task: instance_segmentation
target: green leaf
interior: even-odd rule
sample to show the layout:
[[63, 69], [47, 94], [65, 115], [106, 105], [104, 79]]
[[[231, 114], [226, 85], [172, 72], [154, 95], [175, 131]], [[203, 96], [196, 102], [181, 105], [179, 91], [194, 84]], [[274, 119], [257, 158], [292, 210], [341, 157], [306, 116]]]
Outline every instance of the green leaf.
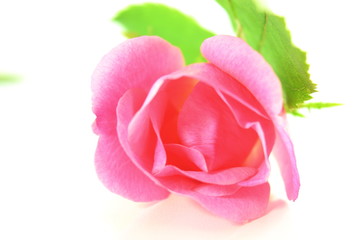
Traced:
[[310, 76], [308, 72], [309, 66], [306, 62], [306, 53], [293, 45], [289, 31], [287, 30], [284, 18], [276, 15], [263, 8], [254, 0], [216, 0], [228, 13], [237, 36], [242, 38], [253, 48], [262, 54], [263, 56], [273, 68], [281, 81], [284, 95], [285, 108], [290, 111], [299, 107], [303, 102], [312, 98], [310, 94], [316, 91], [316, 85], [310, 80]]
[[319, 109], [333, 107], [337, 106], [341, 106], [343, 104], [335, 103], [331, 103], [317, 102], [313, 102], [311, 103], [306, 103], [301, 105], [300, 108], [306, 108], [310, 110], [311, 109]]
[[126, 30], [124, 35], [129, 38], [145, 35], [156, 35], [161, 37], [182, 50], [186, 63], [189, 64], [201, 61], [205, 61], [200, 52], [200, 46], [203, 41], [204, 40], [214, 35], [213, 33], [203, 28], [192, 18], [175, 9], [160, 4], [146, 3], [147, 4], [136, 5], [132, 5], [117, 14], [113, 20], [123, 26]]
[[292, 116], [300, 117], [304, 118], [305, 116], [305, 115], [301, 113], [297, 110], [292, 110], [286, 113], [288, 113], [294, 115]]
[[305, 103], [300, 105], [298, 109], [292, 110], [287, 113], [289, 113], [295, 116], [304, 117], [304, 115], [297, 110], [304, 109], [308, 109], [309, 111], [312, 109], [320, 109], [333, 107], [337, 106], [341, 106], [343, 104], [335, 103], [331, 103], [317, 102], [314, 102], [310, 103]]
[[0, 84], [6, 84], [18, 82], [20, 79], [20, 77], [16, 75], [1, 73], [0, 74]]

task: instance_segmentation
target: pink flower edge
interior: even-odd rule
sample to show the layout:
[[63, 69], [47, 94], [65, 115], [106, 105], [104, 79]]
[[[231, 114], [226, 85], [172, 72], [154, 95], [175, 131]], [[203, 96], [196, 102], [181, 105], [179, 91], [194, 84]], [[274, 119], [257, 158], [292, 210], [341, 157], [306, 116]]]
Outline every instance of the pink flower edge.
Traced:
[[[139, 160], [132, 148], [128, 143], [128, 126], [146, 107], [153, 99], [164, 82], [184, 78], [190, 78], [201, 79], [211, 85], [225, 88], [217, 80], [230, 78], [235, 79], [251, 92], [257, 101], [247, 99], [251, 102], [248, 107], [261, 116], [267, 117], [273, 122], [276, 135], [275, 146], [274, 150], [278, 160], [289, 200], [296, 200], [299, 189], [299, 180], [292, 143], [283, 126], [281, 85], [271, 68], [261, 56], [240, 39], [228, 36], [215, 36], [204, 41], [201, 52], [210, 63], [192, 65], [184, 68], [183, 59], [179, 50], [160, 38], [156, 37], [143, 37], [129, 40], [117, 47], [106, 56], [99, 65], [93, 76], [93, 110], [97, 117], [94, 127], [95, 132], [100, 135], [95, 161], [98, 174], [103, 183], [112, 191], [134, 201], [154, 201], [164, 199], [172, 192], [188, 196], [194, 199], [211, 212], [235, 222], [242, 223], [255, 219], [265, 214], [269, 199], [270, 188], [267, 182], [268, 172], [268, 164], [266, 160], [259, 173], [240, 188], [231, 185], [224, 187], [201, 185], [195, 187], [187, 179], [179, 178], [177, 182], [164, 180], [152, 174], [152, 166]], [[153, 132], [157, 151], [161, 155], [163, 149], [159, 133]], [[196, 158], [202, 169], [207, 168], [195, 152], [184, 151]]]

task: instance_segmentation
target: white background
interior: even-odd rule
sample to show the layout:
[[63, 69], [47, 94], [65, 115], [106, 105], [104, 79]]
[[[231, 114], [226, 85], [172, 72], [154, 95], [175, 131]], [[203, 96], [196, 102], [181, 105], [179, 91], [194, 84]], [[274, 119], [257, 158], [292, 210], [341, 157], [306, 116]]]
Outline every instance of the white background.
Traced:
[[[142, 1], [79, 0], [47, 1], [43, 0], [0, 0], [0, 72], [12, 72], [23, 76], [20, 83], [0, 86], [0, 239], [201, 239], [336, 239], [360, 239], [358, 228], [360, 211], [359, 182], [359, 101], [358, 96], [360, 76], [360, 52], [358, 30], [358, 7], [355, 0], [332, 1], [310, 0], [267, 0], [273, 11], [286, 17], [295, 43], [308, 52], [308, 61], [312, 78], [318, 85], [319, 93], [314, 94], [314, 101], [327, 101], [344, 103], [342, 107], [308, 113], [306, 119], [289, 117], [289, 128], [296, 150], [302, 185], [299, 198], [295, 203], [286, 201], [263, 218], [242, 226], [238, 226], [210, 214], [186, 198], [174, 196], [155, 205], [133, 203], [107, 191], [97, 179], [93, 164], [93, 157], [97, 139], [90, 129], [94, 117], [91, 111], [90, 77], [95, 66], [103, 55], [123, 40], [120, 27], [110, 21], [116, 12], [129, 4]], [[225, 12], [213, 1], [165, 1], [159, 1], [175, 7], [195, 17], [202, 25], [218, 34], [233, 34]], [[286, 200], [276, 166], [271, 177], [274, 198]]]

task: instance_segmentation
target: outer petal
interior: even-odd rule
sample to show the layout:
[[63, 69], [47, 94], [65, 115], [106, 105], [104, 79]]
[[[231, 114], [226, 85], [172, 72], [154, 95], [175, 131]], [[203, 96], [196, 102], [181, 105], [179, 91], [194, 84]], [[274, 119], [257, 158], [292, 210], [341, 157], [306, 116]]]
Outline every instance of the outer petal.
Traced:
[[[141, 37], [126, 41], [114, 49], [107, 55], [102, 60], [95, 71], [93, 75], [92, 87], [93, 91], [93, 110], [97, 117], [96, 121], [94, 125], [94, 129], [100, 136], [96, 156], [96, 166], [99, 177], [109, 189], [123, 196], [136, 201], [148, 201], [159, 200], [167, 197], [169, 193], [163, 188], [159, 186], [131, 161], [119, 142], [117, 131], [117, 120], [116, 111], [118, 103], [121, 98], [124, 106], [126, 106], [128, 115], [133, 115], [142, 104], [145, 96], [139, 97], [139, 89], [143, 89], [143, 93], [147, 92], [155, 81], [160, 77], [182, 67], [184, 63], [180, 50], [158, 37]], [[123, 98], [124, 93], [129, 90], [128, 95]], [[129, 89], [138, 89], [133, 91]]]
[[[151, 179], [137, 166], [134, 163], [125, 152], [123, 147], [119, 141], [118, 135], [114, 134], [102, 134], [100, 137], [96, 154], [96, 167], [98, 175], [104, 184], [106, 186], [112, 191], [118, 194], [135, 201], [151, 201], [164, 199], [168, 196], [169, 192], [163, 188], [159, 186]], [[118, 105], [126, 114], [121, 116], [122, 123], [126, 124], [141, 106], [146, 96], [146, 93], [138, 89], [130, 89], [120, 98]]]
[[239, 38], [228, 36], [215, 36], [204, 41], [202, 48], [202, 53], [206, 59], [221, 69], [241, 82], [255, 97], [259, 101], [274, 123], [276, 128], [277, 139], [276, 150], [277, 159], [280, 167], [287, 191], [288, 198], [294, 201], [297, 197], [299, 189], [299, 178], [296, 166], [296, 161], [291, 141], [283, 127], [282, 120], [279, 116], [283, 110], [282, 90], [280, 82], [269, 64], [263, 58], [260, 54], [255, 51], [247, 44]]
[[278, 161], [283, 179], [285, 184], [287, 195], [289, 200], [295, 200], [297, 199], [300, 186], [299, 176], [296, 165], [296, 160], [293, 148], [293, 145], [287, 133], [283, 127], [277, 126], [277, 140], [274, 149], [274, 153]]
[[241, 188], [234, 194], [230, 196], [217, 197], [207, 196], [199, 194], [194, 194], [192, 197], [197, 201], [204, 207], [213, 213], [217, 215], [238, 223], [244, 223], [262, 216], [266, 213], [266, 211], [268, 204], [270, 192], [270, 188], [268, 183], [264, 183], [264, 184], [253, 187], [245, 187]]
[[93, 110], [97, 117], [94, 129], [97, 133], [111, 133], [115, 132], [116, 126], [116, 107], [119, 100], [126, 90], [133, 88], [142, 88], [147, 92], [155, 81], [161, 76], [179, 69], [185, 64], [180, 50], [159, 37], [151, 36], [145, 36], [128, 40], [118, 46], [108, 53], [102, 60], [97, 67], [93, 75], [92, 87], [93, 93]]
[[134, 201], [152, 201], [164, 199], [169, 195], [169, 192], [157, 185], [140, 171], [130, 160], [120, 145], [116, 135], [112, 136], [101, 136], [98, 143], [95, 160], [96, 168], [99, 178], [108, 189], [117, 194]]
[[[173, 191], [190, 197], [194, 199], [211, 212], [217, 215], [238, 223], [244, 223], [262, 216], [266, 213], [267, 206], [269, 201], [270, 189], [268, 182], [252, 187], [242, 187], [238, 189], [238, 187], [232, 185], [222, 186], [223, 193], [217, 189], [215, 185], [207, 185], [208, 189], [184, 177], [172, 177], [175, 179], [167, 178], [162, 179], [162, 182]], [[225, 195], [230, 193], [232, 195]], [[190, 185], [193, 188], [189, 188]]]
[[281, 112], [283, 104], [282, 95], [282, 90], [280, 82], [270, 65], [265, 61], [263, 57], [240, 38], [229, 36], [215, 36], [204, 41], [201, 47], [202, 53], [207, 60], [242, 83], [255, 97], [270, 115], [277, 114]]

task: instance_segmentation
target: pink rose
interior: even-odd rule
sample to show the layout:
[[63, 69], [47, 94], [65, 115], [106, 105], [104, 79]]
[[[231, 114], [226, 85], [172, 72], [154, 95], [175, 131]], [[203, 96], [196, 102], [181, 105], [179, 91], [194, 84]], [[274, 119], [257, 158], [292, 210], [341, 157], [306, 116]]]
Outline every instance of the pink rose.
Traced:
[[292, 144], [284, 128], [285, 126], [281, 85], [273, 70], [260, 55], [239, 38], [228, 36], [215, 36], [204, 41], [201, 47], [202, 54], [209, 62], [185, 66], [180, 50], [159, 37], [144, 36], [126, 41], [114, 49], [103, 58], [93, 76], [93, 110], [97, 117], [94, 126], [94, 131], [100, 136], [95, 159], [98, 176], [111, 191], [135, 201], [152, 201], [165, 199], [171, 192], [191, 197], [211, 212], [235, 222], [243, 222], [260, 217], [265, 213], [269, 200], [270, 189], [268, 179], [270, 169], [269, 156], [273, 149], [277, 158], [285, 184], [288, 197], [292, 201], [298, 197], [299, 181]]

